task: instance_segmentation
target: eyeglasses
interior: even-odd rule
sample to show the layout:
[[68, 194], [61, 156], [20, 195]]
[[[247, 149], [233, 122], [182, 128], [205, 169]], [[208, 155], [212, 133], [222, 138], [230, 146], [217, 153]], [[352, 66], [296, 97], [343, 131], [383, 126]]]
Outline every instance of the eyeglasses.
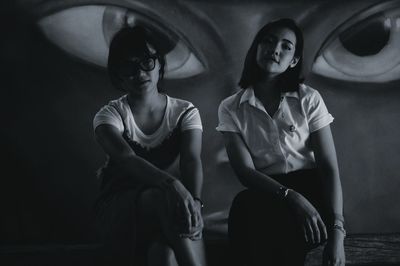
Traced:
[[156, 64], [155, 62], [157, 58], [156, 56], [146, 56], [146, 57], [138, 59], [126, 61], [122, 63], [121, 64], [118, 68], [118, 71], [122, 76], [127, 77], [131, 77], [137, 75], [139, 72], [139, 70], [147, 71], [151, 71], [154, 70]]

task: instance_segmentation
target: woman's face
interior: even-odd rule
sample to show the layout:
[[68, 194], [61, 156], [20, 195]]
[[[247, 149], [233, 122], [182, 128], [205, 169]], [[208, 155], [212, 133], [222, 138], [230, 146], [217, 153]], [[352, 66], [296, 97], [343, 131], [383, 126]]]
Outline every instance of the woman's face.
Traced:
[[122, 77], [125, 89], [129, 92], [130, 91], [139, 92], [143, 92], [148, 90], [157, 89], [157, 84], [159, 80], [159, 76], [160, 64], [156, 55], [156, 51], [152, 47], [148, 45], [150, 55], [136, 56], [131, 57], [125, 62], [121, 65], [120, 72], [120, 76]]
[[295, 51], [296, 41], [296, 37], [295, 33], [291, 30], [287, 28], [274, 28], [267, 32], [263, 39], [259, 43], [257, 48], [256, 61], [259, 67], [271, 76], [275, 76], [280, 74], [286, 71], [290, 67], [294, 67], [298, 61], [299, 58], [294, 57]]

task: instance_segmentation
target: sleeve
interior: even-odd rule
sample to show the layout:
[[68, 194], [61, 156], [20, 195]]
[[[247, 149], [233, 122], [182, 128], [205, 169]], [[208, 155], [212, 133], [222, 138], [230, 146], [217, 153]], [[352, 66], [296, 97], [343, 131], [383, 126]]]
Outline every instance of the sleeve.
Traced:
[[114, 107], [107, 105], [103, 107], [96, 114], [93, 120], [93, 129], [95, 130], [97, 126], [101, 125], [102, 124], [106, 124], [114, 126], [121, 132], [123, 132], [124, 128], [123, 124], [121, 120], [121, 117], [117, 110]]
[[233, 119], [231, 113], [230, 113], [225, 101], [223, 101], [220, 105], [218, 109], [218, 115], [219, 123], [217, 127], [216, 126], [216, 131], [225, 132], [223, 131], [240, 133], [240, 131]]
[[182, 119], [181, 126], [181, 131], [189, 130], [194, 129], [198, 129], [203, 130], [202, 125], [200, 114], [198, 109], [196, 108], [194, 108], [192, 109], [186, 113]]
[[308, 102], [307, 113], [308, 123], [310, 131], [311, 132], [317, 131], [318, 130], [330, 124], [334, 120], [333, 116], [329, 113], [325, 104], [319, 92], [315, 90], [314, 90]]

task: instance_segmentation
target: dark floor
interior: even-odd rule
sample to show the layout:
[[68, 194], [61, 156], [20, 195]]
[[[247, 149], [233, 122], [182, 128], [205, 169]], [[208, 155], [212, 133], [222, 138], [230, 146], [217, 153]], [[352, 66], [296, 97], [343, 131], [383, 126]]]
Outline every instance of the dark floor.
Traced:
[[[28, 245], [0, 246], [0, 265], [4, 266], [98, 266], [102, 265], [101, 254], [101, 245], [97, 244], [85, 244], [81, 245]], [[354, 235], [350, 236], [345, 240], [346, 258], [348, 266], [384, 266], [388, 265], [395, 266], [400, 266], [400, 234], [386, 234], [384, 235]], [[209, 266], [217, 266], [233, 265], [232, 261], [229, 260], [230, 256], [229, 247], [226, 239], [210, 239], [206, 241]], [[312, 266], [321, 265], [321, 248], [312, 252], [307, 259], [307, 266]]]

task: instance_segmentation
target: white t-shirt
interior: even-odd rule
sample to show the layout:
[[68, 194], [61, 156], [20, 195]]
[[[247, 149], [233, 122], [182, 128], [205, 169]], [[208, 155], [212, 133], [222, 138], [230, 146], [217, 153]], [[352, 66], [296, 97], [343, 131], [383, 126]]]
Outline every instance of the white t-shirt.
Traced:
[[267, 113], [262, 103], [255, 97], [254, 90], [250, 88], [238, 92], [222, 101], [218, 109], [219, 124], [216, 129], [222, 132], [226, 131], [239, 133], [242, 137], [251, 155], [256, 169], [267, 174], [283, 174], [302, 169], [309, 169], [315, 167], [315, 163], [314, 154], [309, 145], [309, 137], [311, 133], [320, 129], [328, 125], [333, 121], [333, 117], [328, 111], [320, 94], [314, 89], [304, 84], [300, 84], [299, 90], [294, 92], [287, 92], [281, 93], [281, 101], [278, 109], [272, 117]]
[[[107, 124], [115, 126], [122, 134], [124, 131], [124, 125], [125, 123], [128, 137], [146, 148], [152, 148], [157, 146], [162, 143], [165, 138], [167, 138], [176, 127], [180, 117], [185, 111], [193, 106], [193, 104], [187, 101], [167, 96], [167, 104], [163, 119], [159, 128], [153, 133], [149, 135], [142, 132], [136, 124], [127, 99], [127, 94], [118, 99], [111, 101], [99, 110], [95, 116], [93, 122], [93, 128], [96, 129], [96, 127], [102, 124]], [[192, 110], [188, 111], [182, 119], [181, 124], [181, 131], [193, 129], [198, 129], [202, 130], [202, 125], [200, 115], [197, 108], [193, 108]], [[124, 123], [120, 120], [124, 118]]]

